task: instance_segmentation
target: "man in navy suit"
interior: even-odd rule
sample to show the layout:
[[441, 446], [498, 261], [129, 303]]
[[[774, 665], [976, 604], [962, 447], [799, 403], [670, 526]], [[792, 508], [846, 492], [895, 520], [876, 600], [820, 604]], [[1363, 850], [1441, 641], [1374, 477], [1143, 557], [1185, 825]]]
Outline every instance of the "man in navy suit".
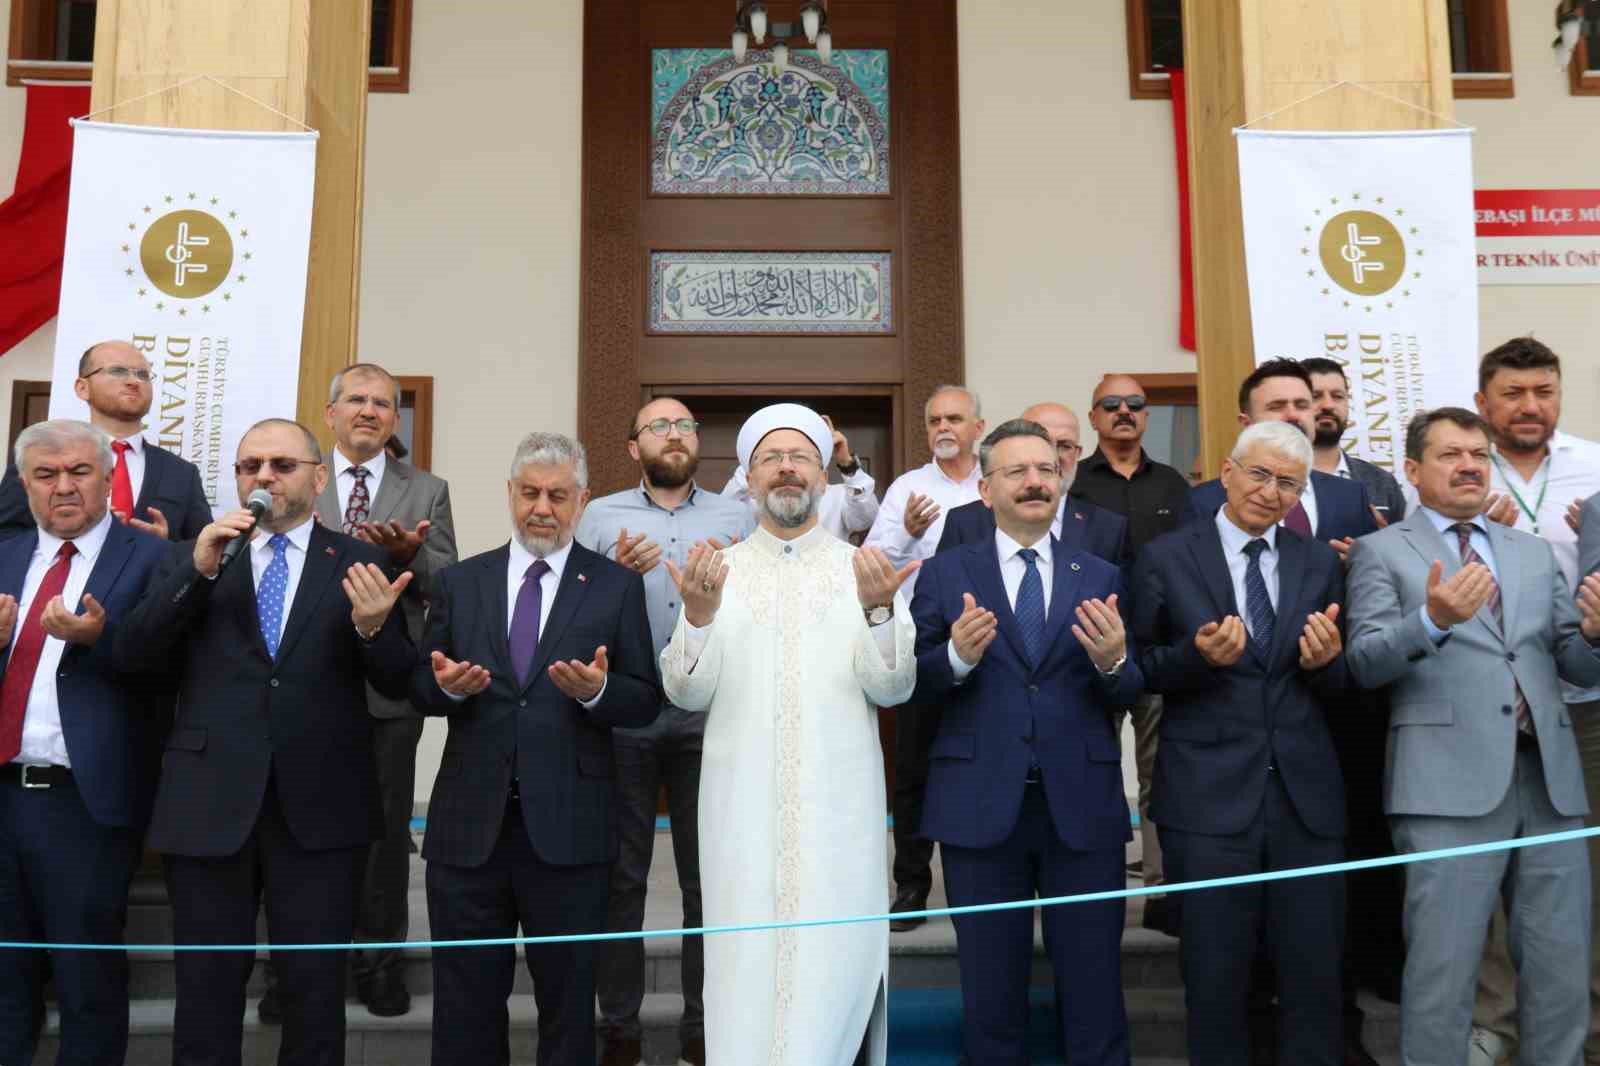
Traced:
[[[1281, 520], [1284, 526], [1304, 537], [1331, 543], [1343, 559], [1347, 555], [1351, 541], [1379, 529], [1367, 488], [1361, 482], [1311, 470], [1308, 492], [1303, 493]], [[1242, 427], [1273, 420], [1294, 424], [1310, 441], [1316, 434], [1312, 382], [1308, 370], [1294, 359], [1272, 359], [1257, 366], [1242, 382], [1239, 391], [1239, 422]], [[1196, 486], [1191, 492], [1191, 520], [1211, 520], [1224, 503], [1226, 492], [1219, 479]]]
[[[113, 667], [112, 650], [117, 628], [141, 597], [167, 546], [158, 538], [113, 520], [107, 509], [113, 456], [108, 436], [86, 423], [64, 420], [35, 423], [20, 434], [14, 454], [36, 527], [0, 543], [0, 641], [5, 647], [0, 685], [0, 940], [120, 943], [129, 887], [137, 862], [152, 780], [147, 731], [153, 728], [155, 684]], [[42, 951], [0, 951], [0, 1063], [32, 1063], [45, 1012], [44, 984], [52, 968], [61, 1016], [60, 1062], [84, 1066], [121, 1066], [128, 1043], [128, 963], [122, 952], [61, 951], [47, 961]]]
[[[582, 445], [560, 434], [532, 433], [518, 445], [507, 484], [514, 539], [439, 572], [420, 659], [412, 674], [412, 702], [426, 714], [448, 716], [449, 730], [433, 793], [424, 848], [431, 933], [444, 940], [527, 936], [597, 933], [606, 929], [609, 869], [617, 856], [612, 728], [642, 728], [656, 718], [662, 701], [641, 575], [574, 542], [574, 532], [588, 499], [586, 458]], [[509, 1060], [507, 999], [513, 989], [515, 950], [505, 947], [434, 952], [433, 1062], [505, 1066]], [[526, 947], [538, 1011], [538, 1066], [592, 1066], [595, 1059], [595, 946], [591, 941]]]
[[[1349, 684], [1338, 621], [1345, 588], [1343, 567], [1333, 549], [1278, 524], [1304, 490], [1312, 461], [1311, 443], [1299, 430], [1269, 421], [1245, 429], [1221, 473], [1227, 501], [1215, 515], [1152, 541], [1139, 556], [1134, 575], [1133, 630], [1145, 684], [1165, 698], [1152, 802], [1169, 871], [1176, 881], [1201, 880], [1341, 861], [1346, 822], [1343, 782], [1327, 719]], [[1343, 877], [1316, 877], [1189, 893], [1184, 898], [1180, 957], [1188, 1008], [1189, 1060], [1197, 1066], [1245, 1066], [1252, 1062], [1249, 994], [1254, 946], [1263, 939], [1272, 951], [1279, 1008], [1278, 1062], [1299, 1066], [1334, 1066], [1345, 1061], [1341, 1027], [1340, 966], [1344, 908]]]
[[[211, 519], [211, 511], [197, 466], [144, 440], [143, 422], [151, 407], [157, 375], [141, 350], [119, 339], [90, 346], [81, 356], [74, 391], [88, 405], [91, 424], [110, 435], [115, 457], [109, 490], [110, 510], [135, 527], [175, 541], [194, 539]], [[0, 539], [33, 528], [34, 522], [26, 493], [13, 462], [0, 480]]]
[[[1062, 473], [1059, 505], [1049, 532], [1070, 550], [1084, 550], [1119, 567], [1125, 563], [1127, 521], [1125, 517], [1099, 507], [1086, 500], [1068, 495], [1082, 450], [1079, 419], [1069, 407], [1055, 403], [1041, 403], [1026, 409], [1020, 418], [1040, 424], [1053, 439]], [[991, 537], [995, 528], [994, 513], [982, 499], [952, 509], [949, 513], [937, 547], [938, 552]]]
[[[1117, 604], [1121, 583], [1117, 567], [1049, 536], [1062, 480], [1053, 439], [1039, 424], [1016, 419], [992, 431], [980, 448], [982, 498], [993, 509], [997, 529], [982, 541], [937, 554], [923, 565], [911, 608], [917, 625], [918, 681], [912, 704], [944, 708], [934, 741], [921, 832], [941, 843], [948, 900], [958, 906], [1115, 889], [1123, 884], [1124, 847], [1131, 834], [1111, 713], [1131, 702], [1143, 684], [1137, 665], [1130, 660]], [[1128, 1064], [1130, 1058], [1119, 963], [1125, 904], [1118, 900], [1045, 910], [1044, 939], [1055, 970], [1060, 1031], [1073, 1064]], [[1033, 912], [1019, 909], [955, 917], [962, 981], [965, 1056], [970, 1066], [1010, 1066], [1027, 1061], [1028, 991], [1033, 939]]]

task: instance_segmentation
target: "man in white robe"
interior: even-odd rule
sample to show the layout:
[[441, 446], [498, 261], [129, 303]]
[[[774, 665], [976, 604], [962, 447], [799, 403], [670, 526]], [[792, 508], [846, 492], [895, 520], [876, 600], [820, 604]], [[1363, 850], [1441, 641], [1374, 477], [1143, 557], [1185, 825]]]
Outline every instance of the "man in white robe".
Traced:
[[[740, 431], [737, 449], [759, 509], [759, 527], [748, 540], [722, 551], [697, 545], [681, 570], [668, 564], [681, 592], [682, 615], [661, 659], [664, 686], [674, 706], [707, 714], [699, 800], [700, 857], [705, 921], [710, 926], [877, 914], [888, 909], [886, 796], [875, 706], [892, 706], [908, 699], [915, 682], [915, 631], [901, 585], [919, 564], [896, 571], [880, 550], [856, 550], [817, 526], [817, 505], [825, 488], [831, 435], [820, 416], [799, 404], [778, 404], [756, 412]], [[887, 926], [881, 922], [709, 936], [706, 940], [705, 1021], [708, 1066], [881, 1066], [886, 1060]]]

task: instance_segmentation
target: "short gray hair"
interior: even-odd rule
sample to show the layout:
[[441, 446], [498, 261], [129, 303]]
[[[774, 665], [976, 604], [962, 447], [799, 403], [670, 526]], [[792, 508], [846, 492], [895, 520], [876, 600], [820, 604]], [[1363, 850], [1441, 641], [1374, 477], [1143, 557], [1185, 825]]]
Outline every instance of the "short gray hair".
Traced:
[[1242, 463], [1246, 455], [1259, 445], [1281, 456], [1302, 464], [1307, 468], [1308, 476], [1313, 464], [1313, 450], [1309, 440], [1297, 425], [1277, 420], [1252, 423], [1240, 433], [1230, 457], [1236, 463]]
[[970, 389], [960, 385], [952, 384], [940, 384], [935, 387], [925, 402], [924, 409], [924, 422], [929, 416], [934, 400], [945, 393], [956, 392], [963, 394], [970, 400], [972, 406], [974, 419], [981, 419], [981, 402], [978, 395]]
[[569, 465], [572, 469], [579, 489], [587, 488], [588, 474], [586, 451], [582, 444], [574, 439], [560, 433], [534, 432], [524, 437], [518, 444], [510, 469], [510, 478], [514, 479], [518, 477], [523, 467], [530, 464], [547, 465]]
[[39, 421], [27, 427], [19, 434], [14, 447], [14, 460], [20, 474], [25, 472], [24, 455], [30, 448], [39, 447], [54, 451], [62, 450], [74, 444], [93, 443], [103, 473], [109, 473], [116, 464], [110, 436], [102, 430], [86, 422], [66, 419]]
[[398, 409], [401, 397], [401, 391], [399, 381], [383, 367], [372, 363], [356, 363], [340, 369], [331, 379], [328, 403], [336, 403], [341, 395], [343, 382], [347, 375], [383, 377], [389, 381], [393, 389], [394, 406]]

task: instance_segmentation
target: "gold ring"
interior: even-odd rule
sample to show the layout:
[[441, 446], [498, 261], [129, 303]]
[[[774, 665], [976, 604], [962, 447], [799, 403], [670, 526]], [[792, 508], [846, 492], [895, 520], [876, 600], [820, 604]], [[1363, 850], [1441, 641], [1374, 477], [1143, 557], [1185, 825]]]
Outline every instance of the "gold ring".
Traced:
[[710, 581], [704, 581], [701, 585], [702, 591], [707, 592], [712, 591], [713, 586]]

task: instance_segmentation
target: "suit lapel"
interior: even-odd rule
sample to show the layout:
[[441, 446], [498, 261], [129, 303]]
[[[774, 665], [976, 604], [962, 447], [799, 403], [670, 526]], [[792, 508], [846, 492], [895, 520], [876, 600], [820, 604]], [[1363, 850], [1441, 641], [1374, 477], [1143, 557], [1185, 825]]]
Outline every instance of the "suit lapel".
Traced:
[[561, 636], [570, 625], [584, 599], [589, 583], [587, 571], [596, 559], [595, 555], [574, 542], [556, 591], [555, 598], [544, 624], [539, 630], [539, 641], [534, 665], [528, 676], [524, 690], [533, 683], [549, 664]]
[[[1513, 621], [1517, 618], [1521, 585], [1521, 552], [1518, 538], [1510, 537], [1497, 523], [1485, 519], [1485, 526], [1495, 560], [1501, 599], [1501, 633], [1507, 644], [1511, 643]], [[1478, 612], [1492, 622], [1492, 613], [1485, 609]]]
[[271, 659], [260, 629], [260, 624], [251, 558], [256, 545], [252, 541], [219, 578], [219, 586], [215, 591], [217, 596], [232, 599], [232, 605], [255, 653], [270, 663]]
[[318, 496], [316, 502], [316, 514], [322, 525], [331, 530], [342, 531], [343, 517], [340, 511], [336, 476], [330, 472], [330, 476], [323, 490]]
[[377, 523], [390, 521], [398, 505], [408, 491], [411, 479], [409, 469], [406, 465], [391, 459], [386, 465], [376, 498], [372, 502], [370, 509], [370, 521]]
[[1277, 564], [1278, 603], [1267, 667], [1277, 663], [1284, 655], [1286, 646], [1294, 650], [1298, 658], [1298, 639], [1304, 627], [1303, 619], [1310, 612], [1302, 606], [1308, 546], [1305, 540], [1280, 529], [1277, 538], [1278, 557]]
[[480, 577], [480, 590], [484, 615], [488, 622], [495, 668], [491, 672], [498, 676], [515, 679], [515, 671], [510, 658], [507, 634], [509, 607], [507, 587], [508, 582], [509, 548], [509, 544], [482, 556], [482, 573]]
[[1218, 620], [1228, 615], [1242, 616], [1234, 595], [1228, 563], [1224, 555], [1221, 540], [1213, 520], [1197, 522], [1189, 544], [1196, 566], [1218, 612]]
[[[144, 463], [144, 474], [139, 495], [134, 508], [135, 514], [148, 516], [148, 507], [151, 500], [159, 495], [160, 483], [166, 468], [163, 457], [157, 457], [158, 448], [145, 439], [142, 443]], [[168, 516], [169, 521], [175, 522], [179, 516]]]
[[120, 522], [113, 520], [94, 566], [84, 587], [84, 595], [94, 597], [102, 606], [106, 604], [111, 589], [132, 554], [134, 535]]
[[285, 623], [279, 644], [278, 661], [286, 659], [330, 586], [334, 584], [340, 574], [344, 553], [336, 544], [336, 535], [313, 523], [307, 546], [307, 552], [295, 593], [289, 616]]
[[978, 605], [994, 612], [997, 618], [998, 629], [1012, 646], [1017, 657], [1024, 663], [1030, 662], [1026, 645], [1009, 602], [1001, 575], [995, 541], [992, 535], [967, 547], [964, 565], [973, 582]]
[[1317, 509], [1317, 523], [1312, 532], [1317, 539], [1324, 541], [1330, 539], [1329, 534], [1323, 531], [1335, 528], [1334, 502], [1331, 498], [1332, 494], [1326, 487], [1332, 476], [1313, 470], [1310, 480]]
[[[1070, 637], [1070, 626], [1075, 619], [1075, 609], [1079, 601], [1078, 589], [1082, 576], [1082, 567], [1076, 560], [1077, 550], [1067, 548], [1063, 541], [1057, 540], [1052, 546], [1052, 588], [1047, 618], [1043, 657], [1047, 660], [1058, 645], [1068, 649], [1077, 646], [1076, 638]], [[1077, 521], [1069, 515], [1064, 519], [1063, 526], [1070, 521]]]
[[1067, 553], [1083, 550], [1087, 534], [1088, 521], [1082, 511], [1075, 507], [1070, 499], [1066, 499], [1062, 508], [1059, 537], [1060, 547]]
[[27, 531], [4, 543], [11, 548], [0, 562], [0, 593], [9, 594], [21, 602], [27, 570], [38, 544], [38, 531], [31, 527]]

